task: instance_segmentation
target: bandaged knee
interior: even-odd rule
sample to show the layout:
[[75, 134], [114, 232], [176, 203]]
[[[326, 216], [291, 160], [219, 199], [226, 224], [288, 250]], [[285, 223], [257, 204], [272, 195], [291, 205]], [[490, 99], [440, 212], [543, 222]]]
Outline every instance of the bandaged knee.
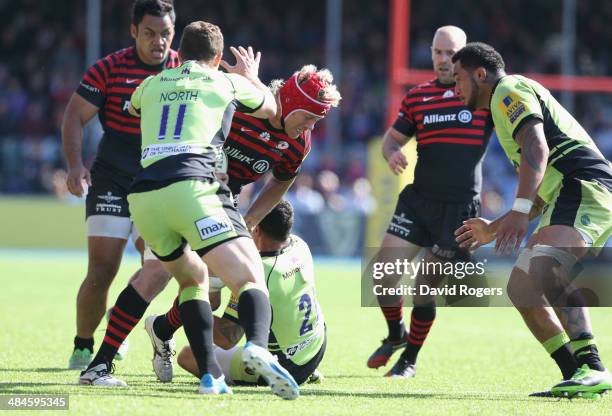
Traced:
[[546, 245], [537, 244], [533, 247], [532, 252], [531, 259], [538, 257], [545, 257], [554, 258], [559, 264], [565, 276], [570, 276], [573, 269], [577, 261], [577, 257], [570, 253], [562, 249]]

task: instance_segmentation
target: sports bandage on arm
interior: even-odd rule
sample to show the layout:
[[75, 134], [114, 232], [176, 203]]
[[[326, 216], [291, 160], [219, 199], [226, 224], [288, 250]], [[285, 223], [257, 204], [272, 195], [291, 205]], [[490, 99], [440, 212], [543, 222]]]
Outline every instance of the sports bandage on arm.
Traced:
[[533, 201], [530, 200], [525, 198], [516, 198], [513, 205], [512, 210], [518, 212], [525, 214], [529, 214], [533, 205]]

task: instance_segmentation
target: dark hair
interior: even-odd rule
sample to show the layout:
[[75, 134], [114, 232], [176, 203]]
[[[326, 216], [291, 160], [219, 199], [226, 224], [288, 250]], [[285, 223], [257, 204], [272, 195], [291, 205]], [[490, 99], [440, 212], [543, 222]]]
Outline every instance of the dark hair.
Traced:
[[146, 14], [158, 17], [162, 17], [167, 14], [168, 14], [173, 24], [175, 23], [175, 13], [172, 0], [135, 0], [132, 7], [132, 24], [137, 25], [142, 21]]
[[219, 27], [209, 22], [195, 21], [186, 26], [183, 31], [180, 42], [179, 51], [183, 60], [193, 60], [209, 62], [217, 55], [222, 53], [224, 46], [223, 36]]
[[289, 237], [293, 224], [294, 218], [292, 205], [286, 200], [281, 200], [259, 224], [260, 229], [263, 233], [277, 241], [284, 241]]
[[498, 73], [505, 70], [505, 64], [501, 55], [490, 45], [480, 42], [472, 42], [469, 43], [453, 55], [452, 60], [453, 63], [460, 61], [463, 68], [473, 70], [479, 67], [484, 67], [489, 72], [494, 73]]

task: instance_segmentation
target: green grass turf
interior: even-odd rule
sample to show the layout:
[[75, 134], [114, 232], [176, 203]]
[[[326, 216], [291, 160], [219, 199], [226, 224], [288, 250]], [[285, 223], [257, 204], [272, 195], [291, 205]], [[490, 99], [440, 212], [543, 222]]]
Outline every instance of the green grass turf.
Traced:
[[10, 248], [68, 248], [73, 249], [86, 247], [85, 218], [84, 200], [71, 199], [72, 204], [49, 197], [12, 197], [0, 196], [0, 247]]
[[[126, 361], [117, 362], [116, 374], [130, 384], [128, 389], [108, 389], [76, 385], [78, 373], [64, 369], [71, 351], [75, 316], [75, 296], [86, 268], [85, 255], [5, 252], [0, 252], [0, 275], [3, 283], [0, 307], [0, 394], [64, 393], [70, 396], [70, 412], [81, 415], [146, 415], [169, 414], [185, 416], [192, 414], [239, 415], [249, 414], [372, 415], [410, 414], [415, 415], [479, 415], [500, 414], [597, 415], [612, 414], [612, 397], [595, 400], [564, 400], [527, 398], [528, 393], [548, 388], [560, 378], [554, 363], [527, 331], [516, 312], [509, 308], [467, 309], [439, 309], [438, 317], [419, 359], [417, 377], [411, 380], [385, 379], [383, 370], [375, 371], [365, 367], [366, 360], [386, 331], [381, 314], [376, 308], [360, 308], [358, 264], [317, 262], [318, 291], [329, 329], [328, 351], [321, 367], [326, 379], [322, 384], [303, 387], [298, 401], [286, 402], [272, 395], [267, 388], [235, 387], [233, 396], [203, 397], [196, 394], [197, 380], [178, 368], [173, 384], [156, 383], [150, 364], [150, 345], [141, 323], [130, 337], [131, 349]], [[592, 310], [594, 325], [604, 360], [612, 363], [612, 328], [609, 324], [610, 309]], [[112, 303], [138, 264], [134, 258], [125, 261], [109, 298]], [[177, 286], [173, 283], [150, 307], [149, 312], [163, 313], [171, 303]], [[103, 337], [102, 325], [96, 333], [97, 346]], [[181, 331], [177, 341], [179, 346], [187, 344]]]

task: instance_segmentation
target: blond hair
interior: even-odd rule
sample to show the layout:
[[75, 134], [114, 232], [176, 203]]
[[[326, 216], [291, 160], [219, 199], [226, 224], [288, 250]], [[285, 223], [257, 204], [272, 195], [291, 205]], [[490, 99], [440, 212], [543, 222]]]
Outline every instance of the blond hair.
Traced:
[[[342, 98], [337, 88], [333, 83], [333, 74], [326, 68], [318, 70], [315, 65], [304, 65], [300, 70], [295, 72], [293, 75], [297, 75], [298, 83], [301, 83], [315, 73], [319, 79], [325, 85], [318, 93], [318, 100], [329, 104], [333, 107], [337, 107]], [[276, 97], [280, 89], [284, 85], [285, 81], [281, 79], [271, 81], [269, 88]]]

